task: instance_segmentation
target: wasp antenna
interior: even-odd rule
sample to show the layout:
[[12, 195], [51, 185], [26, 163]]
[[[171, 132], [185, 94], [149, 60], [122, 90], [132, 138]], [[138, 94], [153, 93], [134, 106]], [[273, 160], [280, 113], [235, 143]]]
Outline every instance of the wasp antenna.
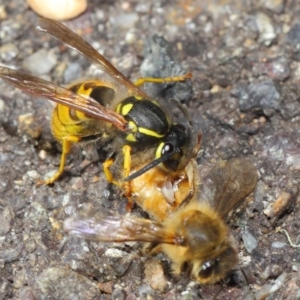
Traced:
[[132, 180], [140, 176], [145, 173], [149, 170], [153, 168], [159, 164], [165, 161], [169, 158], [173, 156], [175, 154], [180, 152], [180, 150], [181, 149], [177, 148], [175, 150], [169, 153], [165, 154], [159, 158], [156, 159], [151, 162], [147, 165], [142, 168], [141, 169], [125, 178], [124, 181], [127, 182]]
[[178, 100], [174, 98], [171, 98], [170, 101], [174, 102], [175, 106], [181, 111], [187, 121], [189, 128], [192, 128], [192, 122], [189, 116], [186, 106], [183, 104]]

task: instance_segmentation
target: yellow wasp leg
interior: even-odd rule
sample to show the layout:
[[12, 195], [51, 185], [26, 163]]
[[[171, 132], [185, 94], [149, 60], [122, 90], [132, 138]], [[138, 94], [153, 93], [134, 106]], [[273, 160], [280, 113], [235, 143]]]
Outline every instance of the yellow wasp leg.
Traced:
[[113, 163], [114, 161], [115, 160], [111, 158], [107, 160], [103, 163], [103, 169], [106, 179], [108, 182], [116, 185], [119, 186], [119, 183], [113, 180], [113, 175], [109, 169]]
[[123, 174], [124, 178], [128, 177], [130, 175], [131, 165], [131, 147], [127, 145], [124, 145], [122, 151], [123, 149], [124, 163], [123, 170]]
[[81, 139], [80, 137], [76, 136], [67, 136], [62, 139], [62, 152], [60, 161], [60, 165], [58, 171], [50, 178], [46, 180], [39, 180], [37, 183], [37, 185], [41, 185], [43, 184], [48, 185], [54, 183], [62, 174], [64, 170], [65, 163], [67, 155], [70, 153], [72, 143], [78, 143]]
[[[131, 147], [127, 145], [124, 145], [122, 150], [123, 150], [124, 161], [123, 170], [123, 178], [125, 178], [129, 176], [130, 175], [131, 167]], [[126, 206], [127, 211], [130, 211], [132, 209], [134, 202], [133, 204], [130, 182], [124, 182], [123, 184], [123, 188], [125, 195], [128, 200], [127, 207]]]
[[134, 83], [135, 85], [139, 87], [141, 86], [147, 82], [154, 83], [159, 83], [176, 82], [184, 81], [187, 79], [192, 77], [192, 75], [191, 73], [187, 73], [187, 74], [180, 76], [172, 77], [158, 78], [146, 77], [137, 79]]
[[[131, 150], [131, 147], [127, 145], [123, 146], [124, 163], [123, 168], [123, 174], [124, 178], [128, 177], [130, 172], [131, 166], [131, 158], [130, 154]], [[106, 178], [109, 183], [112, 183], [118, 186], [120, 186], [120, 183], [116, 181], [114, 181], [113, 176], [113, 175], [109, 169], [114, 162], [114, 159], [110, 158], [103, 163], [103, 167], [104, 173]]]
[[[132, 199], [130, 182], [122, 182], [116, 181], [113, 179], [113, 175], [109, 169], [114, 162], [114, 159], [110, 158], [103, 163], [103, 170], [106, 178], [108, 182], [113, 184], [117, 186], [123, 190], [126, 197], [128, 199], [127, 210], [130, 211], [133, 205], [133, 201]], [[125, 178], [129, 176], [131, 168], [131, 147], [127, 145], [124, 145], [122, 149], [123, 151], [124, 160], [123, 165], [123, 178]]]

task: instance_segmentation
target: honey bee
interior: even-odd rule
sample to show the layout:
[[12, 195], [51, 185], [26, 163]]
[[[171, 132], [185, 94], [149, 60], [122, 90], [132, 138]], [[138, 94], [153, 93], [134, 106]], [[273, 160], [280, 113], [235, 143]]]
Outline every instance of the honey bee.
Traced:
[[[103, 143], [111, 142], [115, 154], [113, 158], [109, 158], [103, 165], [106, 178], [110, 182], [123, 187], [123, 184], [115, 179], [110, 169], [115, 160], [122, 160], [122, 167], [123, 173], [120, 180], [126, 178], [131, 174], [131, 155], [138, 157], [141, 162], [141, 154], [151, 158], [148, 167], [144, 166], [144, 172], [159, 165], [163, 169], [167, 172], [174, 172], [185, 167], [190, 159], [185, 159], [190, 148], [191, 134], [191, 127], [173, 123], [157, 101], [151, 99], [139, 87], [146, 82], [159, 83], [184, 81], [191, 77], [190, 73], [181, 76], [164, 78], [140, 78], [134, 83], [128, 79], [90, 45], [75, 33], [59, 22], [41, 17], [36, 30], [48, 33], [89, 59], [111, 78], [103, 80], [96, 79], [86, 80], [70, 85], [67, 89], [48, 81], [5, 67], [0, 67], [0, 78], [28, 93], [48, 99], [57, 103], [53, 112], [51, 126], [54, 137], [62, 144], [62, 152], [59, 169], [51, 178], [39, 181], [39, 184], [52, 184], [62, 175], [67, 155], [70, 153], [72, 144], [99, 140]], [[177, 102], [173, 104], [185, 113], [183, 106]], [[119, 157], [120, 149], [123, 149], [123, 160]], [[133, 168], [139, 174], [144, 173], [139, 171], [136, 164]], [[126, 196], [130, 197], [129, 191]]]
[[[135, 166], [139, 166], [134, 162], [131, 164], [135, 167], [132, 170], [133, 178], [129, 177], [130, 181], [128, 182], [126, 194], [130, 196], [132, 201], [138, 205], [154, 219], [161, 222], [167, 218], [182, 202], [194, 192], [195, 170], [196, 161], [192, 158], [197, 156], [201, 141], [201, 133], [198, 136], [198, 141], [193, 151], [189, 156], [190, 160], [185, 167], [180, 169], [175, 172], [166, 172], [161, 168], [157, 166], [139, 175], [139, 171], [136, 171]], [[143, 167], [139, 170], [143, 171]]]
[[151, 254], [162, 252], [166, 254], [172, 262], [172, 268], [175, 275], [183, 273], [203, 284], [213, 284], [224, 278], [238, 263], [237, 251], [234, 245], [234, 241], [225, 222], [226, 218], [231, 210], [237, 207], [254, 188], [257, 182], [257, 169], [251, 162], [241, 159], [233, 159], [226, 161], [222, 161], [216, 164], [204, 178], [192, 197], [188, 197], [162, 221], [151, 220], [135, 217], [130, 215], [122, 216], [108, 216], [104, 217], [83, 215], [65, 220], [65, 229], [74, 235], [90, 240], [106, 242], [121, 242], [132, 241], [147, 242], [146, 251]]

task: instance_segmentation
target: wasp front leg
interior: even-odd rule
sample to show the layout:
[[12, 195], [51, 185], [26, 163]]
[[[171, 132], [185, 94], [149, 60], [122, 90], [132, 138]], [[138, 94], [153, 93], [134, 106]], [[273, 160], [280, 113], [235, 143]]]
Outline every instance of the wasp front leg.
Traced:
[[59, 178], [62, 174], [63, 173], [67, 155], [70, 153], [71, 149], [72, 143], [76, 143], [80, 142], [81, 138], [77, 136], [66, 136], [62, 138], [62, 152], [60, 161], [60, 165], [58, 170], [53, 176], [46, 180], [39, 180], [37, 183], [38, 186], [43, 184], [48, 185], [53, 183], [57, 180], [59, 179]]
[[[131, 168], [131, 147], [127, 145], [124, 145], [123, 148], [124, 163], [123, 168], [123, 178], [127, 178], [130, 174]], [[124, 194], [128, 200], [127, 207], [126, 207], [128, 212], [129, 211], [132, 209], [133, 205], [131, 185], [130, 182], [126, 182], [128, 181], [124, 182], [123, 183]]]

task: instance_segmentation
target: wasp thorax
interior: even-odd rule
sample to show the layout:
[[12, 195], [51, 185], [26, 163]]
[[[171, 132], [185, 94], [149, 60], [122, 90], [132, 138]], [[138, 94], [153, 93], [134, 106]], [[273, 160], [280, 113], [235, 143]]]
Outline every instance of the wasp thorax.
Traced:
[[130, 123], [135, 124], [135, 130], [130, 135], [135, 137], [133, 141], [132, 136], [128, 141], [148, 144], [158, 140], [163, 137], [168, 133], [169, 129], [169, 124], [168, 119], [166, 115], [160, 107], [154, 102], [146, 99], [140, 100], [134, 97], [128, 97], [120, 103], [117, 109], [117, 112], [124, 116], [126, 120]]

